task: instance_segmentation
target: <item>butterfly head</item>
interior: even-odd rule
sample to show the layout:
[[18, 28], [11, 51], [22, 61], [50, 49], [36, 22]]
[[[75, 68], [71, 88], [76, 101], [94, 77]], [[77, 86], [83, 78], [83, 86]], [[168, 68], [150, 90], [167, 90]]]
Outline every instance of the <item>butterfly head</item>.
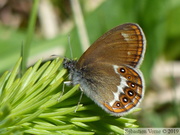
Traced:
[[76, 60], [72, 60], [67, 58], [64, 58], [63, 63], [63, 67], [69, 71], [72, 72], [75, 70], [76, 65], [77, 61]]

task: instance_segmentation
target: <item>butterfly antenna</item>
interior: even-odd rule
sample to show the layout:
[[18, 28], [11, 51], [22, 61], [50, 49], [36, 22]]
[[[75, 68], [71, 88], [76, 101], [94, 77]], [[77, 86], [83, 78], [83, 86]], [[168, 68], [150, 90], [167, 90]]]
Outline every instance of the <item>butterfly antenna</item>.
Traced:
[[73, 55], [71, 41], [70, 43], [71, 39], [69, 34], [68, 37], [68, 43], [70, 51], [70, 55], [71, 59], [73, 59]]

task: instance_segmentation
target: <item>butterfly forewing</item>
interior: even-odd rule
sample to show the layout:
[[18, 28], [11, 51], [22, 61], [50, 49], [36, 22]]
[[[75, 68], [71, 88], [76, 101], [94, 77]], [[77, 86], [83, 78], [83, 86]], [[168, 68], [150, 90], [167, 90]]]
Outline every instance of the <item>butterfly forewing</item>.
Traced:
[[81, 67], [91, 64], [95, 62], [100, 62], [105, 61], [109, 63], [116, 64], [125, 64], [129, 65], [133, 67], [136, 67], [141, 64], [143, 57], [145, 49], [145, 45], [146, 39], [145, 41], [144, 35], [140, 27], [136, 24], [127, 23], [127, 24], [117, 26], [106, 33], [90, 46], [88, 50], [84, 53], [78, 62], [78, 66]]

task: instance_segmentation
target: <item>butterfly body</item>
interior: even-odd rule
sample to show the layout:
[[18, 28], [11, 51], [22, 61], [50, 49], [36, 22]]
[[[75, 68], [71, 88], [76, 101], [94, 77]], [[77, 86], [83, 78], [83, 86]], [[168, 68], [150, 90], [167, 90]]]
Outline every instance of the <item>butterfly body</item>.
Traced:
[[117, 26], [100, 37], [97, 41], [93, 43], [87, 51], [82, 55], [78, 61], [66, 59], [64, 59], [64, 68], [68, 69], [70, 73], [71, 78], [73, 85], [79, 84], [83, 92], [107, 112], [115, 116], [121, 116], [127, 113], [133, 109], [138, 105], [142, 98], [144, 93], [144, 80], [141, 72], [138, 68], [142, 61], [144, 55], [145, 49], [145, 40], [144, 35], [140, 27], [136, 24], [127, 23], [127, 24]]

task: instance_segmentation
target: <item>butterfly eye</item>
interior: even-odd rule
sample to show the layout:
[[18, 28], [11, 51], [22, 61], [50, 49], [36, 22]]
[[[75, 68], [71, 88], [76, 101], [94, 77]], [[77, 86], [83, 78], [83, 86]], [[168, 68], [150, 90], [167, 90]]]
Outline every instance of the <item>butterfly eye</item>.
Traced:
[[123, 102], [126, 103], [128, 102], [128, 98], [127, 97], [123, 97]]
[[137, 85], [137, 84], [130, 81], [127, 82], [127, 83], [130, 88], [132, 89], [136, 89]]
[[134, 76], [133, 76], [129, 74], [125, 74], [124, 77], [129, 81], [133, 81], [135, 79]]
[[135, 84], [133, 83], [131, 83], [131, 87], [134, 88], [135, 88]]
[[119, 69], [120, 73], [125, 73], [127, 71], [123, 68], [121, 68]]
[[134, 94], [135, 93], [131, 90], [129, 90], [128, 93], [129, 96], [133, 96]]
[[120, 103], [118, 101], [116, 104], [116, 107], [120, 107]]

